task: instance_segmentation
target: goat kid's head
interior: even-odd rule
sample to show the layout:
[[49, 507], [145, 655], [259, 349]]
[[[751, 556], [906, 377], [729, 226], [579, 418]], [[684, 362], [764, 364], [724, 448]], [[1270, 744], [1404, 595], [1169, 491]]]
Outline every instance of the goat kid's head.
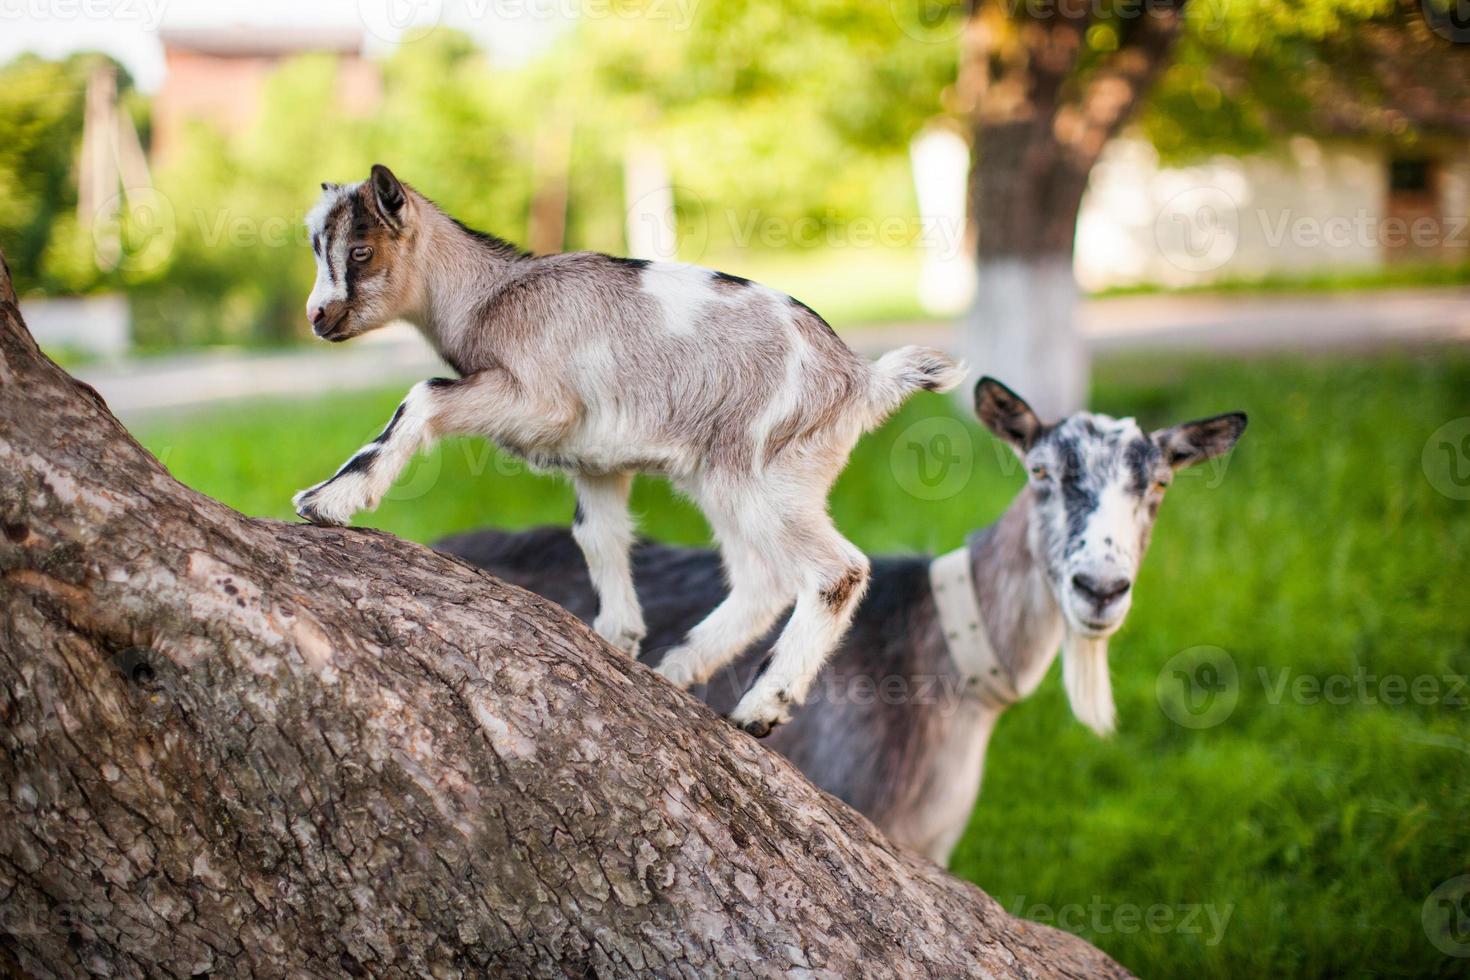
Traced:
[[381, 326], [408, 310], [414, 295], [411, 261], [415, 213], [420, 203], [387, 167], [375, 164], [367, 181], [343, 185], [323, 182], [321, 198], [306, 219], [316, 263], [316, 279], [305, 310], [315, 335], [338, 343]]
[[1102, 734], [1112, 731], [1115, 716], [1106, 660], [1108, 638], [1121, 626], [1132, 602], [1132, 590], [1160, 505], [1175, 472], [1230, 451], [1248, 423], [1244, 413], [1230, 413], [1146, 433], [1133, 421], [1080, 411], [1055, 424], [1044, 424], [1023, 399], [997, 380], [986, 377], [975, 388], [975, 411], [990, 431], [1010, 445], [1026, 466], [1032, 503], [1028, 535], [1030, 547], [1061, 610], [1065, 626], [1063, 646], [1064, 681], [1074, 713], [1085, 724]]

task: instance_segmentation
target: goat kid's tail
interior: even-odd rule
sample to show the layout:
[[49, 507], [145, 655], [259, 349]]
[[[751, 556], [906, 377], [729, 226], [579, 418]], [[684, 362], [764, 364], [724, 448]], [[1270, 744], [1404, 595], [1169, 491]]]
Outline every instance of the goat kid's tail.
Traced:
[[869, 391], [870, 416], [866, 428], [871, 429], [880, 424], [916, 390], [946, 392], [959, 385], [967, 373], [966, 365], [935, 349], [911, 345], [887, 353], [872, 364]]

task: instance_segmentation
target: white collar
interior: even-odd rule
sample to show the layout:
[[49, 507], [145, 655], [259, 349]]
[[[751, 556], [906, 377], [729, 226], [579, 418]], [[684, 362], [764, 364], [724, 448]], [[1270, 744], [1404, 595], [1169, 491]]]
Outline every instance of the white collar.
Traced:
[[967, 545], [936, 558], [930, 564], [930, 584], [947, 650], [969, 688], [983, 703], [999, 709], [1020, 701], [1011, 673], [998, 661], [983, 620], [973, 578], [971, 554]]

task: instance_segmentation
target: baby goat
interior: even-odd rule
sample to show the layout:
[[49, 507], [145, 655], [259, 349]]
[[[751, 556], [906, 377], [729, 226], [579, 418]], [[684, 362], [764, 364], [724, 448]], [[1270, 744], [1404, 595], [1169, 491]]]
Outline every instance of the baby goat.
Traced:
[[771, 664], [731, 713], [732, 721], [759, 737], [789, 716], [846, 628], [869, 579], [868, 560], [836, 531], [825, 508], [828, 491], [862, 433], [878, 425], [915, 389], [946, 391], [960, 382], [964, 370], [938, 351], [906, 346], [870, 364], [853, 353], [817, 314], [789, 296], [740, 278], [685, 264], [624, 259], [590, 252], [532, 256], [460, 224], [379, 164], [366, 182], [323, 186], [323, 197], [307, 217], [318, 273], [306, 310], [316, 335], [340, 343], [399, 317], [414, 323], [460, 377], [416, 384], [379, 436], [352, 456], [332, 478], [295, 496], [296, 511], [311, 523], [346, 524], [357, 511], [373, 509], [413, 454], [446, 434], [485, 435], [537, 468], [568, 471], [575, 484], [580, 512], [572, 528], [600, 602], [593, 628], [634, 657], [646, 630], [628, 560], [634, 531], [626, 502], [635, 472], [663, 474], [699, 505], [714, 530], [729, 581], [729, 594], [663, 660], [658, 671], [681, 688], [704, 681], [769, 629], [794, 600], [794, 612], [774, 648]]
[[[1230, 414], [1145, 433], [1133, 421], [1080, 412], [1055, 425], [1043, 424], [1020, 397], [987, 378], [976, 389], [976, 410], [984, 424], [1023, 457], [1029, 481], [997, 523], [971, 534], [965, 546], [940, 557], [910, 556], [875, 559], [870, 589], [836, 655], [820, 674], [808, 703], [766, 743], [796, 764], [814, 783], [863, 812], [891, 837], [944, 865], [965, 828], [979, 791], [988, 740], [1002, 711], [1034, 692], [1061, 648], [1065, 685], [1076, 717], [1102, 734], [1113, 728], [1114, 711], [1107, 665], [1107, 638], [1121, 626], [1160, 502], [1174, 471], [1229, 451], [1245, 428], [1245, 415]], [[447, 538], [436, 546], [589, 617], [596, 602], [574, 546], [564, 531], [549, 528], [521, 532], [480, 531]], [[650, 647], [671, 642], [718, 601], [721, 581], [715, 555], [702, 550], [642, 543], [633, 554], [637, 583], [649, 595]], [[766, 652], [764, 640], [695, 692], [719, 711], [732, 704]]]

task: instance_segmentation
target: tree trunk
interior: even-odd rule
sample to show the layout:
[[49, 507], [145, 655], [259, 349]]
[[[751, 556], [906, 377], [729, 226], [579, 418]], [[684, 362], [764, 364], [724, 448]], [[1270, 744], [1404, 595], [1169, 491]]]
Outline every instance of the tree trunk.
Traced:
[[887, 842], [866, 820], [811, 786], [787, 763], [601, 641], [563, 610], [456, 561], [377, 531], [321, 528], [248, 518], [175, 482], [114, 420], [97, 395], [41, 355], [20, 320], [6, 275], [0, 283], [0, 770], [0, 973], [36, 975], [457, 975], [504, 971], [519, 975], [721, 974], [1123, 976], [1119, 967], [1079, 938], [1013, 918], [977, 889]]
[[[1088, 390], [1089, 355], [1075, 324], [1077, 289], [1072, 267], [1076, 223], [1089, 174], [1107, 140], [1124, 125], [1166, 63], [1182, 19], [1183, 0], [1104, 7], [1088, 0], [1058, 0], [1054, 3], [1020, 4], [976, 0], [966, 36], [966, 59], [958, 88], [971, 119], [973, 148], [969, 205], [977, 243], [977, 295], [964, 332], [966, 352], [972, 363], [1021, 392], [1044, 417], [1059, 417], [1086, 406]], [[1104, 52], [1088, 50], [1096, 42]]]

